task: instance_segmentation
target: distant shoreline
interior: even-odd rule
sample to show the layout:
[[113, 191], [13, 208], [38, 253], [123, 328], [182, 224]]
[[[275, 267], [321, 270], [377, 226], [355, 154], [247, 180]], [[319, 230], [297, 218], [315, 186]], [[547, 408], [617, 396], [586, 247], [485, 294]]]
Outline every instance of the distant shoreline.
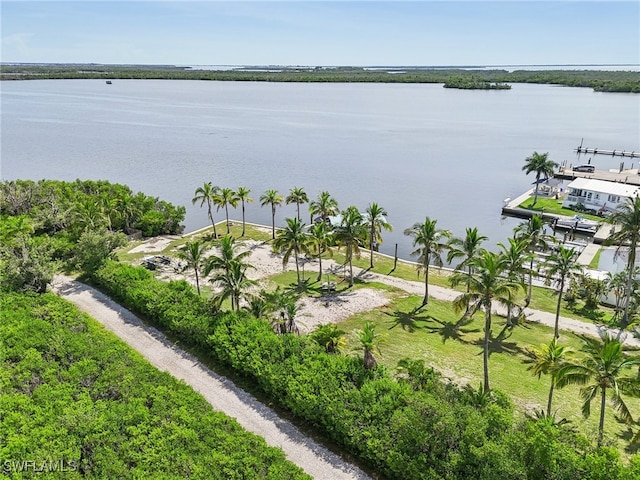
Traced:
[[[1, 63], [0, 68], [0, 80], [70, 79], [147, 79], [233, 81], [353, 83], [447, 83], [455, 79], [471, 79], [475, 82], [488, 82], [492, 84], [529, 83], [585, 87], [601, 92], [640, 93], [640, 65], [610, 65], [614, 70], [579, 69], [579, 65], [540, 66], [549, 69], [534, 69], [538, 66], [470, 67], [351, 67], [297, 66], [230, 66], [120, 65], [84, 64], [49, 64]], [[636, 70], [617, 70], [626, 66]]]

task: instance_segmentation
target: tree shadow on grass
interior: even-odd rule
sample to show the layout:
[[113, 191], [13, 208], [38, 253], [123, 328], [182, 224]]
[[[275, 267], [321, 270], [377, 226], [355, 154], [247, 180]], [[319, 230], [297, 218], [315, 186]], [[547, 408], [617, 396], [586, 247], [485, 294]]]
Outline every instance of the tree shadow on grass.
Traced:
[[[633, 430], [631, 426], [627, 426], [627, 428], [617, 433], [616, 436], [623, 441], [626, 445], [624, 448], [625, 452], [629, 454], [637, 454], [640, 450], [640, 442], [633, 442], [634, 438], [638, 433]], [[619, 420], [620, 424], [622, 422]]]
[[[513, 327], [509, 327], [507, 328], [503, 328], [499, 335], [494, 337], [492, 334], [489, 340], [489, 356], [494, 353], [502, 353], [510, 355], [527, 355], [527, 351], [520, 346], [519, 346], [517, 342], [510, 342], [506, 341], [512, 334]], [[473, 343], [482, 349], [484, 346], [484, 338], [479, 338]]]
[[439, 325], [426, 326], [430, 333], [438, 333], [442, 338], [443, 345], [448, 340], [454, 340], [466, 344], [471, 343], [464, 339], [464, 335], [472, 333], [477, 333], [481, 331], [479, 328], [464, 328], [474, 320], [469, 315], [465, 315], [456, 322], [446, 321], [442, 321], [434, 317], [429, 318]]
[[391, 313], [385, 312], [386, 315], [392, 317], [393, 319], [389, 328], [391, 330], [399, 326], [404, 330], [412, 333], [419, 329], [424, 328], [416, 323], [420, 321], [423, 322], [433, 318], [428, 315], [419, 315], [417, 308], [408, 312], [404, 312], [397, 310]]

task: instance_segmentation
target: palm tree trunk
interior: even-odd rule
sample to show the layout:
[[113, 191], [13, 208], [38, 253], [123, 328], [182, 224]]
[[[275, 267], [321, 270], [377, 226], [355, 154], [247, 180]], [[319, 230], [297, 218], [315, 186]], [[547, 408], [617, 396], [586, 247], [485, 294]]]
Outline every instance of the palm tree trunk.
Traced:
[[373, 255], [374, 247], [373, 245], [375, 232], [373, 224], [370, 233], [370, 268], [372, 269], [374, 268]]
[[635, 265], [636, 242], [632, 240], [630, 247], [629, 253], [629, 257], [627, 267], [629, 271], [627, 280], [626, 291], [626, 299], [624, 313], [620, 323], [621, 325], [621, 329], [625, 329], [628, 324], [629, 316], [629, 308], [631, 300], [632, 292], [633, 273]]
[[209, 200], [207, 201], [208, 205], [208, 215], [213, 227], [213, 230], [214, 238], [217, 238], [216, 224], [215, 224], [212, 213], [211, 208], [211, 204]]
[[349, 257], [350, 276], [349, 281], [349, 287], [352, 287], [354, 283], [353, 273], [352, 260], [352, 252], [350, 252]]
[[318, 256], [319, 262], [319, 272], [318, 276], [317, 281], [321, 281], [322, 275], [322, 254], [319, 246], [319, 252], [320, 252]]
[[532, 205], [536, 205], [538, 197], [538, 190], [540, 175], [539, 173], [536, 177], [536, 184], [534, 192], [534, 201]]
[[376, 367], [377, 366], [377, 362], [374, 355], [370, 349], [365, 349], [364, 352], [364, 365], [365, 369], [372, 369]]
[[530, 303], [532, 296], [532, 287], [533, 267], [533, 257], [530, 261], [529, 281], [528, 288], [527, 296], [525, 300], [525, 307], [528, 307]]
[[428, 304], [428, 295], [429, 297], [428, 290], [429, 268], [428, 264], [427, 263], [425, 270], [425, 294], [422, 302], [422, 306], [424, 306]]
[[276, 205], [272, 204], [272, 240], [275, 239], [275, 206]]
[[225, 208], [226, 224], [226, 231], [228, 235], [230, 233], [229, 222], [228, 205], [225, 204]]
[[294, 249], [294, 257], [296, 265], [297, 282], [298, 288], [301, 284], [300, 277], [299, 265], [298, 260], [298, 253], [297, 249]]
[[297, 208], [297, 218], [299, 222], [301, 222], [300, 209], [300, 203], [298, 202], [296, 202]]
[[200, 293], [199, 281], [198, 268], [196, 268], [198, 267], [194, 268], [196, 284], [198, 295], [200, 295], [201, 291]]
[[548, 397], [547, 412], [547, 416], [551, 416], [551, 412], [552, 400], [555, 384], [555, 381], [553, 375], [552, 375], [551, 379], [551, 383]]
[[245, 233], [245, 205], [243, 200], [242, 205], [242, 235], [240, 235], [244, 237]]
[[606, 387], [601, 387], [601, 400], [600, 415], [598, 435], [598, 448], [602, 445], [603, 434], [605, 414], [606, 400]]
[[556, 339], [559, 338], [559, 318], [561, 306], [562, 297], [563, 293], [565, 279], [564, 275], [561, 279], [560, 290], [559, 290], [557, 306], [556, 311], [554, 331], [554, 335]]
[[489, 378], [489, 370], [488, 366], [489, 356], [489, 345], [491, 329], [491, 303], [487, 304], [489, 305], [485, 305], [486, 310], [485, 313], [485, 325], [484, 340], [483, 363], [484, 385], [484, 391], [488, 393], [490, 391]]

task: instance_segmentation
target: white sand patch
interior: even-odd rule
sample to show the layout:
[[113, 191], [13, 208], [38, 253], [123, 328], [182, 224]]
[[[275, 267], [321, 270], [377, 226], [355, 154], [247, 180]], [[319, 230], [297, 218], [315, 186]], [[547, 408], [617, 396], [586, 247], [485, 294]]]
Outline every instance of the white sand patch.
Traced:
[[302, 306], [296, 318], [301, 332], [307, 332], [313, 330], [316, 326], [329, 323], [337, 323], [344, 320], [357, 313], [372, 310], [386, 304], [390, 301], [384, 291], [368, 288], [364, 288], [346, 292], [336, 293], [314, 298], [307, 297], [300, 300]]
[[156, 237], [153, 237], [145, 241], [141, 244], [128, 251], [130, 253], [153, 253], [162, 252], [171, 242], [176, 240], [180, 238], [179, 236], [160, 236]]

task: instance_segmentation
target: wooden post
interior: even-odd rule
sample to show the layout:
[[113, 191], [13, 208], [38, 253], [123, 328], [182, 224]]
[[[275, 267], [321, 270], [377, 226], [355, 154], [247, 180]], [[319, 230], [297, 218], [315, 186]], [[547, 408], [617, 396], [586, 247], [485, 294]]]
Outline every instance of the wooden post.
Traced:
[[396, 243], [395, 246], [394, 263], [393, 270], [395, 270], [397, 265], [398, 255], [398, 243]]

